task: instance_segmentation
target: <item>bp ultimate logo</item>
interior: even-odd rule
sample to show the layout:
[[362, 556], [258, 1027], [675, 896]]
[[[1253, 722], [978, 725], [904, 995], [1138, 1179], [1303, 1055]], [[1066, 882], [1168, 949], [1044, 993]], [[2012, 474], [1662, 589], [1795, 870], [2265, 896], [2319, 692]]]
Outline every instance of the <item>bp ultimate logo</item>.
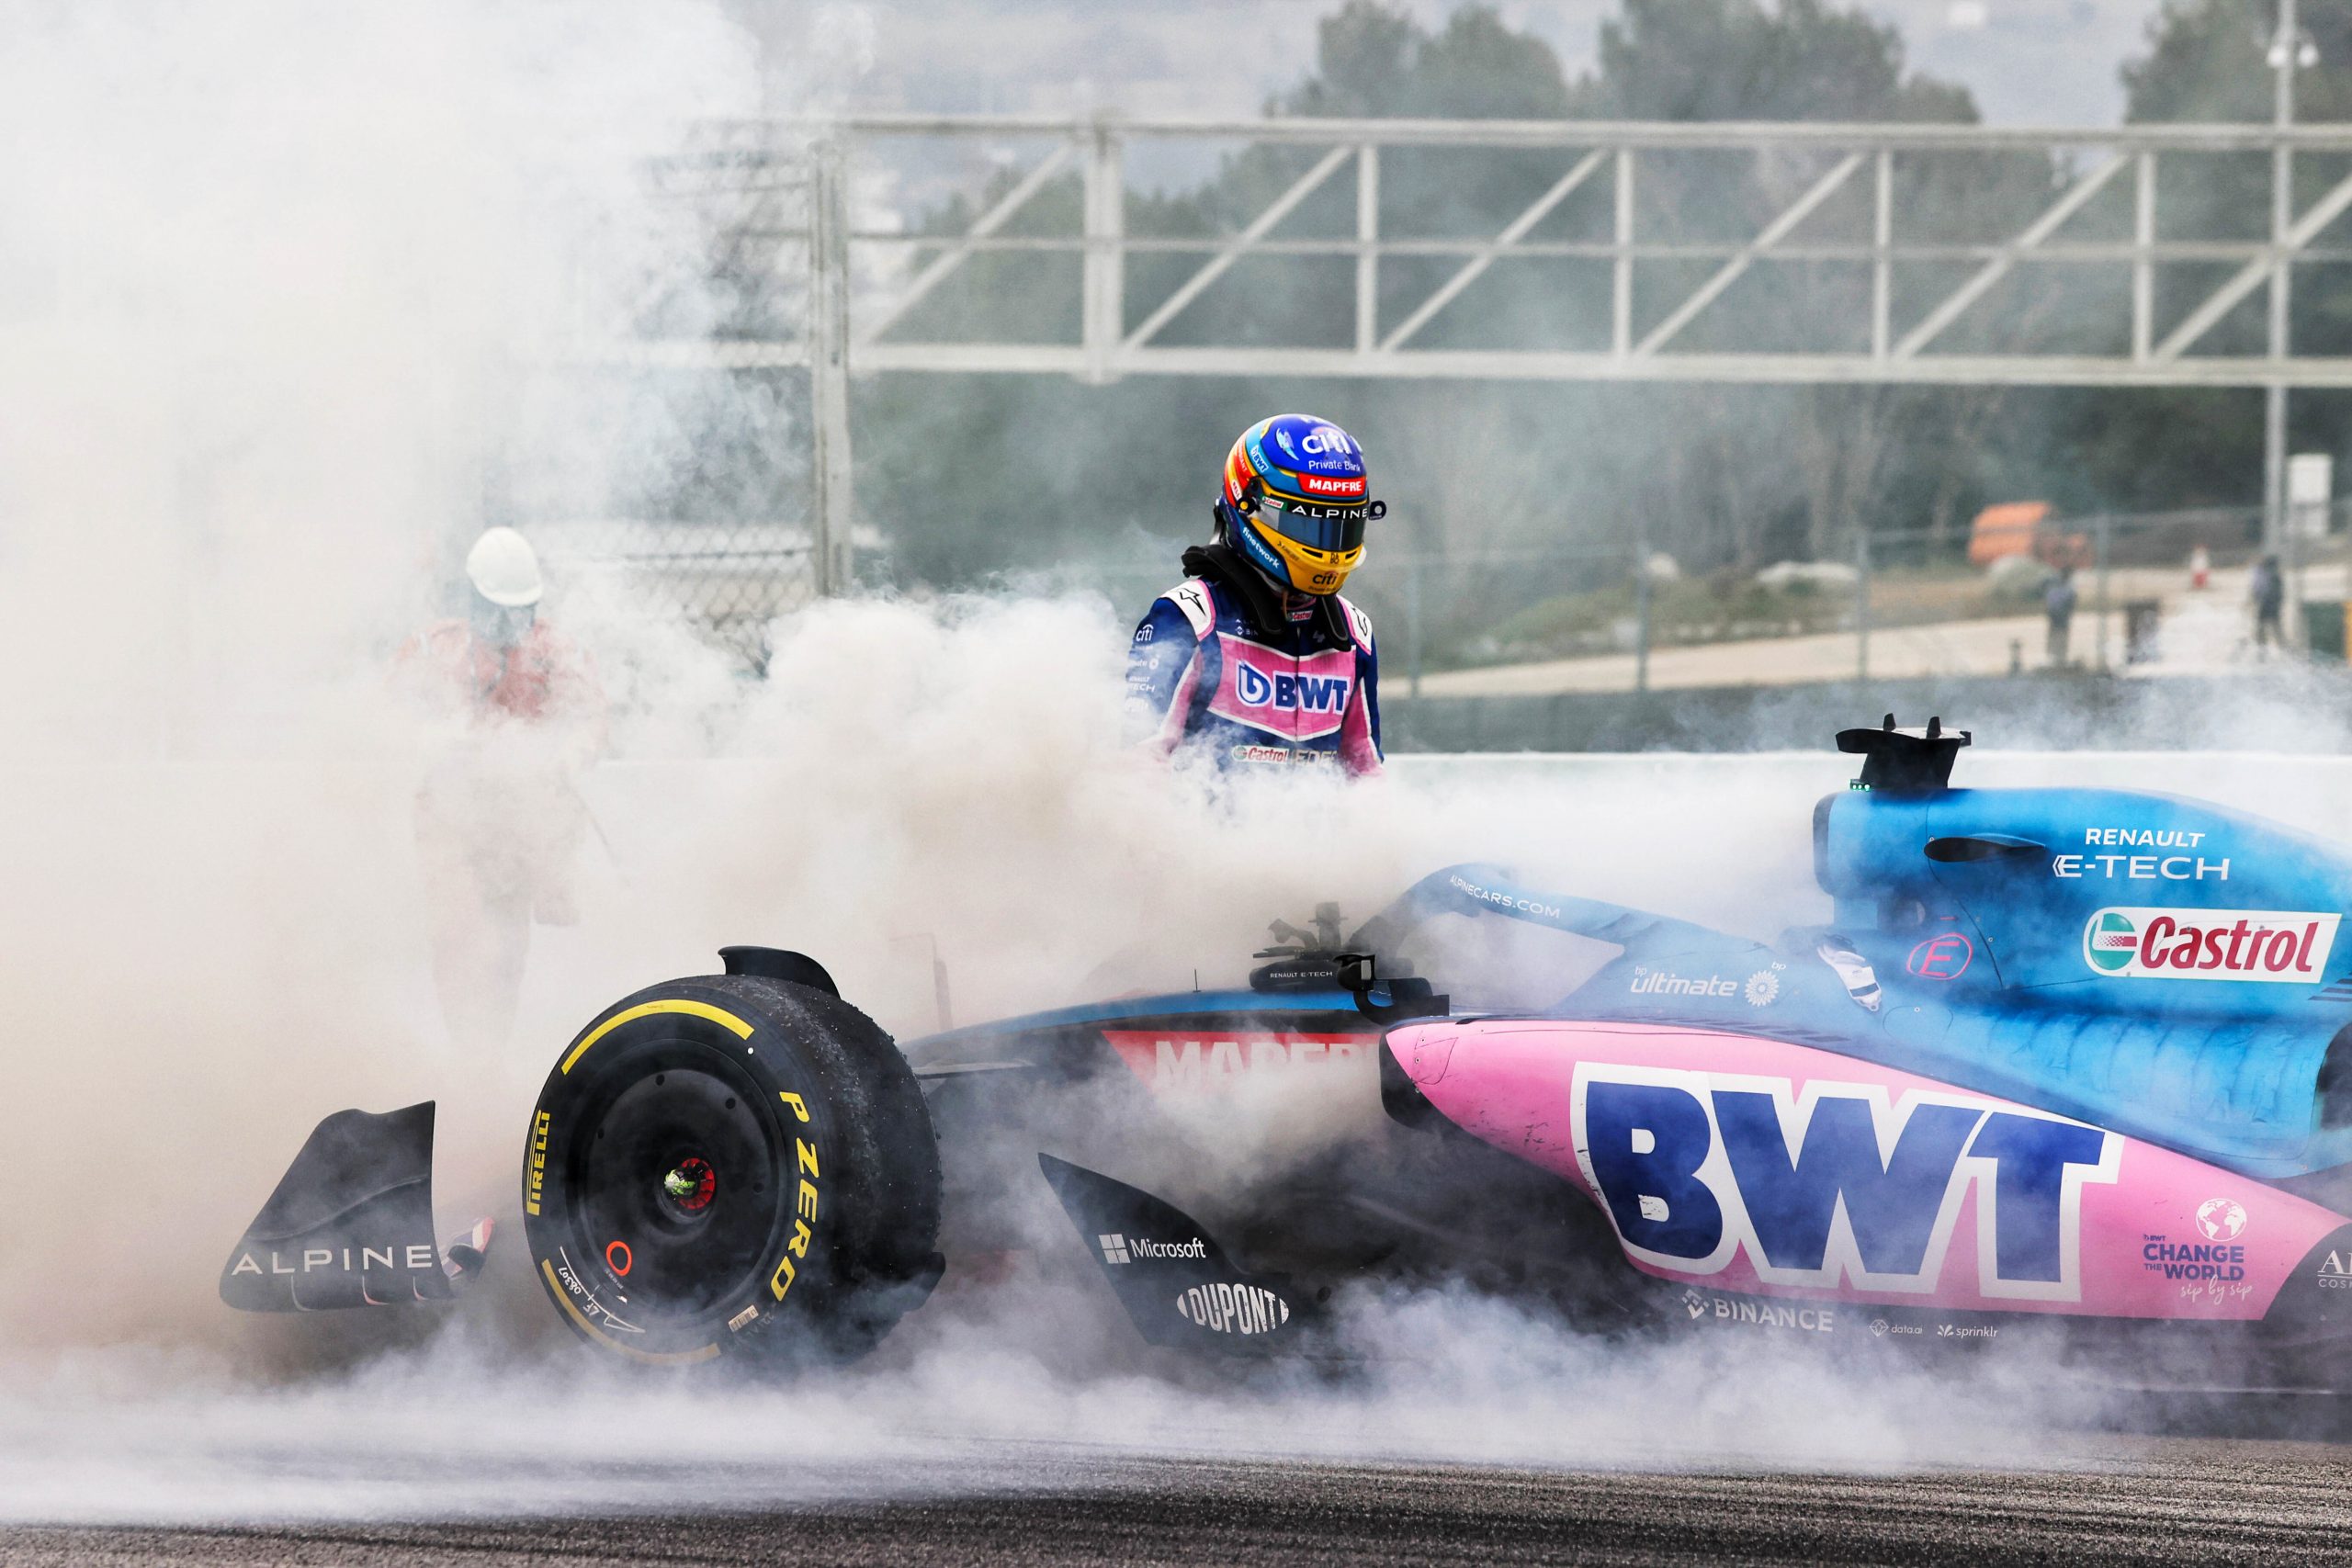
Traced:
[[2083, 954], [2090, 968], [2100, 975], [2129, 978], [2278, 982], [2312, 985], [2321, 979], [2341, 917], [2334, 913], [2260, 910], [2203, 910], [2188, 908], [2112, 908], [2097, 910], [2085, 924]]
[[1717, 1275], [1743, 1255], [1763, 1283], [1927, 1294], [1937, 1289], [1963, 1211], [1973, 1194], [1977, 1292], [1989, 1298], [2079, 1302], [2082, 1188], [2117, 1179], [2123, 1139], [2093, 1126], [1953, 1092], [1806, 1079], [1801, 1090], [1787, 1078], [1579, 1063], [1572, 1089], [1573, 1144], [1583, 1174], [1608, 1211], [1629, 1256], [1680, 1277]]

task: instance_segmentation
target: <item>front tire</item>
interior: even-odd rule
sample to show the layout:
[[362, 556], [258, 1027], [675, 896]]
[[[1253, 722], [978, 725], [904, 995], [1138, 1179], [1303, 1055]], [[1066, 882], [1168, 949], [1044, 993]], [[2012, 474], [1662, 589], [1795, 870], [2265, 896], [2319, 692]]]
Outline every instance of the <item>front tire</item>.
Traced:
[[631, 1361], [677, 1365], [726, 1358], [770, 1362], [850, 1359], [873, 1347], [935, 1283], [941, 1179], [936, 1141], [913, 1073], [888, 1036], [859, 1010], [814, 985], [733, 974], [667, 982], [622, 998], [574, 1038], [549, 1075], [535, 1111], [524, 1164], [525, 1227], [535, 1271], [571, 1327], [597, 1348]]

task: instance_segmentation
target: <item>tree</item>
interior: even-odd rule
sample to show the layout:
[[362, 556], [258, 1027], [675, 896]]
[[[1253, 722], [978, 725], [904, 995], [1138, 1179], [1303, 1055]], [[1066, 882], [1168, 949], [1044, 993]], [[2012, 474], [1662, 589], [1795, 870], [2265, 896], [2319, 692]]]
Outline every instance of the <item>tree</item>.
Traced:
[[[2261, 494], [2263, 406], [2258, 390], [2179, 389], [2102, 390], [2067, 399], [2058, 437], [2059, 456], [2078, 467], [2097, 503], [2124, 510], [2255, 503]], [[2275, 77], [2268, 57], [2279, 17], [2275, 0], [2168, 0], [2148, 27], [2148, 52], [2122, 67], [2129, 120], [2139, 122], [2267, 122], [2272, 118]], [[2266, 155], [2167, 155], [2159, 164], [2158, 212], [2167, 239], [2262, 240], [2270, 232], [2270, 176]], [[2309, 122], [2352, 119], [2352, 0], [2301, 0], [2298, 22], [2317, 49], [2318, 62], [2296, 73], [2297, 118]], [[2295, 271], [2290, 329], [2296, 343], [2344, 352], [2352, 318], [2352, 285], [2333, 266], [2303, 266]], [[2293, 446], [2352, 456], [2352, 427], [2340, 398], [2303, 392], [2291, 400]], [[2228, 277], [2234, 262], [2161, 268], [2156, 282], [2156, 330], [2159, 336]], [[2267, 351], [2267, 293], [2257, 288], [2189, 352], [2259, 354]], [[2341, 159], [2299, 158], [2294, 193], [2301, 211], [2346, 172]]]
[[[1627, 560], [1634, 515], [1647, 513], [1653, 540], [1696, 568], [1758, 563], [1795, 548], [1843, 553], [1853, 527], [1880, 521], [1888, 496], [1964, 495], [1974, 482], [1936, 484], [1960, 455], [1917, 433], [1992, 423], [1928, 416], [1967, 394], [1691, 387], [1258, 384], [1168, 379], [1087, 389], [1051, 378], [887, 378], [860, 398], [861, 505], [886, 526], [908, 578], [952, 581], [1127, 541], [1198, 536], [1215, 467], [1231, 433], [1279, 405], [1329, 412], [1373, 442], [1376, 482], [1396, 502], [1386, 536], [1457, 553], [1586, 551]], [[1695, 118], [1973, 119], [1966, 90], [1909, 72], [1896, 30], [1825, 0], [1625, 0], [1603, 28], [1596, 69], [1571, 80], [1548, 45], [1476, 3], [1428, 28], [1399, 6], [1351, 0], [1320, 23], [1316, 69], [1267, 107], [1288, 116]], [[1566, 165], [1557, 150], [1477, 153], [1390, 148], [1380, 166], [1384, 232], [1462, 242], [1490, 238], [1558, 179]], [[1611, 294], [1607, 262], [1544, 257], [1498, 262], [1421, 330], [1417, 347], [1606, 344]], [[1638, 192], [1644, 236], [1738, 241], [1755, 232], [1827, 165], [1805, 153], [1791, 160], [1659, 159]], [[1244, 261], [1166, 327], [1162, 343], [1268, 335], [1277, 321], [1317, 343], [1346, 344], [1354, 331], [1353, 265]], [[974, 331], [1074, 338], [1075, 265], [982, 253], [907, 326], [920, 336]], [[1130, 234], [1197, 238], [1234, 232], [1310, 167], [1321, 150], [1271, 143], [1241, 150], [1193, 188], [1126, 197]], [[1799, 301], [1828, 299], [1833, 325], [1868, 319], [1867, 267], [1799, 279], [1759, 266], [1690, 326], [1691, 345], [1787, 330]], [[1977, 227], [2041, 209], [2061, 173], [2031, 159], [1966, 177], [1928, 163], [1897, 175], [1929, 208]], [[1383, 260], [1379, 321], [1390, 329], [1461, 265], [1450, 254]], [[1531, 239], [1605, 239], [1614, 201], [1605, 174], [1552, 212]], [[1282, 235], [1351, 236], [1356, 192], [1344, 166], [1278, 231]], [[1133, 258], [1125, 289], [1130, 327], [1200, 265], [1194, 254]], [[1543, 569], [1465, 566], [1453, 585], [1465, 604], [1551, 590]], [[1074, 178], [1038, 192], [1017, 228], [1075, 237], [1080, 192]], [[1868, 190], [1860, 181], [1815, 219], [1867, 234]], [[922, 231], [946, 237], [969, 223], [974, 208], [955, 204], [928, 215]]]
[[1752, 0], [1623, 0], [1621, 16], [1600, 27], [1600, 71], [1580, 85], [1587, 117], [1664, 120], [1974, 120], [1978, 115], [1966, 88], [1905, 73], [1899, 31], [1858, 11], [1838, 12], [1818, 0], [1787, 0], [1775, 10]]

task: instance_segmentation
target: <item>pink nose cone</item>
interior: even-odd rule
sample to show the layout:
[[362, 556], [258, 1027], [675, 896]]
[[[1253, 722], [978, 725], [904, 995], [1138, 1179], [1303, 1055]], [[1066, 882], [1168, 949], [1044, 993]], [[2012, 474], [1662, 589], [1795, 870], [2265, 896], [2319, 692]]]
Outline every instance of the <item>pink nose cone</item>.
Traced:
[[1442, 1080], [1447, 1072], [1458, 1035], [1458, 1026], [1451, 1021], [1440, 1021], [1394, 1027], [1384, 1036], [1385, 1044], [1400, 1066], [1416, 1086], [1425, 1089]]

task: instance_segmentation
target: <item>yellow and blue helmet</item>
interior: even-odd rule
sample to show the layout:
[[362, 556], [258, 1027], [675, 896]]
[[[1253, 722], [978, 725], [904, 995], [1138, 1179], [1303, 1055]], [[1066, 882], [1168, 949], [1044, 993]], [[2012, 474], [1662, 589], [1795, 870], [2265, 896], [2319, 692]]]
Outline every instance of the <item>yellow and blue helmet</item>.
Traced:
[[1314, 416], [1283, 413], [1254, 423], [1238, 439], [1227, 459], [1216, 513], [1229, 541], [1276, 583], [1314, 596], [1335, 594], [1363, 558], [1364, 523], [1385, 515], [1385, 503], [1372, 498], [1362, 446], [1338, 425]]

